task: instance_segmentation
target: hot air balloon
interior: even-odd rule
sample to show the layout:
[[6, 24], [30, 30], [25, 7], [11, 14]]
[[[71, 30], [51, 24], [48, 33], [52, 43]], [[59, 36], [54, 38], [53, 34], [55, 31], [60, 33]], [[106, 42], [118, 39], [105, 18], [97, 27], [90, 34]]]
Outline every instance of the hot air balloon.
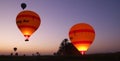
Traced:
[[15, 47], [13, 48], [16, 53], [17, 49], [17, 48]]
[[25, 9], [27, 5], [24, 3], [23, 4], [22, 2], [21, 7], [23, 10]]
[[38, 14], [32, 11], [28, 10], [25, 10], [21, 12], [17, 15], [16, 19], [16, 23], [19, 29], [22, 33], [26, 39], [25, 41], [30, 41], [28, 40], [31, 35], [39, 28], [41, 22], [40, 18]]
[[74, 24], [76, 25], [72, 26], [69, 32], [69, 37], [72, 43], [78, 50], [79, 52], [80, 50], [80, 52], [83, 56], [88, 49], [94, 40], [95, 36], [95, 32], [92, 26], [86, 23], [77, 23], [79, 24]]

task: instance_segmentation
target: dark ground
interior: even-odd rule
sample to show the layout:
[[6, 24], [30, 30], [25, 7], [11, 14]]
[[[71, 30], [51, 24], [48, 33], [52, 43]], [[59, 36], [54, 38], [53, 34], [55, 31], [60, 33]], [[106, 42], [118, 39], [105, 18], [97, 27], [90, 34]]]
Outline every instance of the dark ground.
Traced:
[[81, 56], [0, 56], [0, 61], [120, 61], [120, 52], [116, 53], [112, 53], [102, 54], [92, 54]]

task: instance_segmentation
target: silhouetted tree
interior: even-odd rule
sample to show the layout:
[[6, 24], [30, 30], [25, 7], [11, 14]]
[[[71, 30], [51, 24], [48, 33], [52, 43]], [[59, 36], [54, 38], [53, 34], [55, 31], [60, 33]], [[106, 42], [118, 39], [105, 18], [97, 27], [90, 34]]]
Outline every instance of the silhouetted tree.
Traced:
[[68, 55], [72, 55], [76, 56], [81, 55], [79, 51], [74, 47], [72, 43], [68, 42], [68, 39], [66, 37], [61, 43], [58, 51], [56, 51], [58, 52], [53, 54], [56, 55], [66, 55], [64, 56]]
[[25, 54], [22, 56], [27, 56]]
[[34, 54], [31, 55], [34, 56]]

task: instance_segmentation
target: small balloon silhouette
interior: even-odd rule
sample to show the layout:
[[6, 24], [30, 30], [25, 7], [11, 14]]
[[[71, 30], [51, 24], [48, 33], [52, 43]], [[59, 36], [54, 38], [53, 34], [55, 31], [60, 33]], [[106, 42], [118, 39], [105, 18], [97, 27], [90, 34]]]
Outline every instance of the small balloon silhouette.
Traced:
[[27, 5], [24, 3], [23, 4], [22, 2], [21, 7], [23, 10], [25, 9]]
[[16, 51], [15, 56], [18, 56], [18, 53]]
[[17, 49], [18, 48], [14, 47], [14, 51], [17, 51]]

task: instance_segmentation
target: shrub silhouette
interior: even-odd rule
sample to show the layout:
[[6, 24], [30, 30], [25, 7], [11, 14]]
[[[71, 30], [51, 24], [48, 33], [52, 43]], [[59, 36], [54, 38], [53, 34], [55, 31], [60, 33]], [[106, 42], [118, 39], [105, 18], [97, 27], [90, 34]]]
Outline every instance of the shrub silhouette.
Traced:
[[65, 38], [61, 43], [59, 48], [56, 54], [55, 52], [54, 55], [59, 55], [68, 56], [72, 56], [70, 55], [75, 56], [81, 55], [79, 51], [74, 47], [72, 43], [69, 42], [67, 38]]

